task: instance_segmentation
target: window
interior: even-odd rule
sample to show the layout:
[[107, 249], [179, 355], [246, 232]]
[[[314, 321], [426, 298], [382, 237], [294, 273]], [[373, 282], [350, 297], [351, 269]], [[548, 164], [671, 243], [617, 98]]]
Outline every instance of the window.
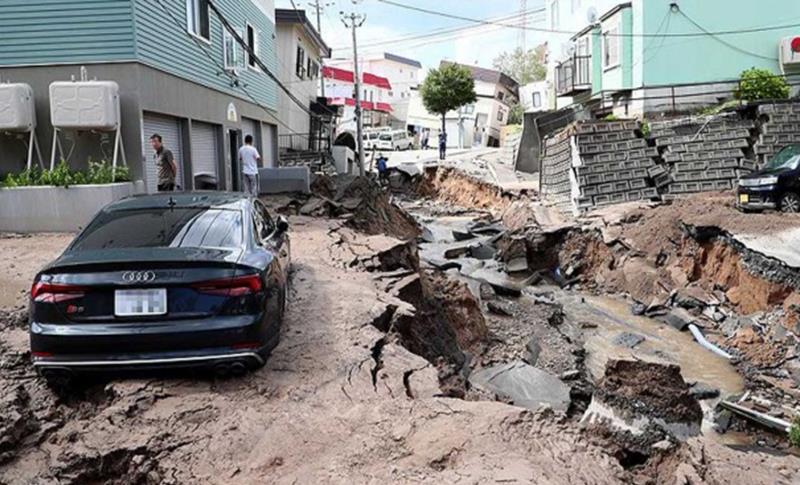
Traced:
[[297, 46], [296, 63], [296, 75], [301, 79], [305, 79], [305, 52], [302, 46]]
[[192, 34], [210, 42], [209, 13], [208, 0], [186, 0], [187, 12], [187, 30]]
[[538, 108], [541, 107], [541, 94], [538, 92], [533, 92], [532, 100], [532, 104], [534, 108]]
[[503, 122], [504, 120], [505, 113], [504, 112], [501, 108], [499, 111], [498, 109], [498, 114], [497, 119], [499, 122]]
[[589, 43], [589, 37], [583, 37], [577, 40], [576, 54], [579, 56], [590, 56]]
[[552, 30], [558, 29], [559, 23], [559, 7], [558, 0], [553, 0], [550, 5], [551, 5], [550, 12], [551, 17], [550, 18], [550, 26]]
[[499, 91], [497, 94], [497, 99], [500, 99], [498, 100], [503, 101], [505, 98], [505, 94], [503, 91]]
[[266, 240], [269, 236], [273, 234], [276, 229], [276, 227], [264, 205], [260, 201], [255, 201], [253, 213], [254, 233], [256, 240], [260, 243]]
[[308, 66], [308, 79], [318, 79], [320, 71], [320, 64], [316, 61], [309, 59]]
[[240, 248], [243, 241], [243, 220], [240, 210], [177, 207], [173, 208], [149, 208], [101, 212], [72, 245], [72, 251], [87, 251], [103, 249], [148, 248]]
[[620, 62], [619, 59], [619, 46], [620, 38], [618, 35], [619, 28], [615, 26], [603, 32], [602, 38], [603, 44], [603, 69], [609, 69], [618, 66]]
[[246, 36], [245, 40], [250, 50], [250, 51], [254, 53], [256, 57], [250, 55], [248, 52], [247, 56], [248, 60], [247, 61], [249, 67], [258, 70], [258, 65], [255, 58], [259, 55], [259, 49], [257, 32], [251, 24], [247, 24], [246, 29]]
[[[224, 29], [223, 34], [223, 43], [224, 65], [226, 70], [237, 71], [245, 68], [245, 58], [243, 50], [234, 37], [227, 29]], [[239, 31], [236, 33], [241, 36], [243, 32]]]
[[572, 13], [576, 13], [580, 8], [581, 2], [581, 0], [571, 0], [571, 11]]

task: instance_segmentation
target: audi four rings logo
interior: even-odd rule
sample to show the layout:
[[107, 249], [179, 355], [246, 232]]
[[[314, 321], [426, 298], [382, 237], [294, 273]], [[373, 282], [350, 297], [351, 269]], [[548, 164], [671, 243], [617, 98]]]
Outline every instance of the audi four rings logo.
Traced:
[[129, 271], [123, 273], [122, 276], [123, 281], [130, 283], [145, 283], [154, 281], [156, 278], [156, 274], [152, 271]]

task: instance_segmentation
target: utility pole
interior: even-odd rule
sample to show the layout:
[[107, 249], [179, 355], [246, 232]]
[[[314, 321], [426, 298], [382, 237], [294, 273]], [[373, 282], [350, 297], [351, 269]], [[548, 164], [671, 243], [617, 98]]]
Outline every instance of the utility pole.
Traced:
[[356, 30], [364, 24], [366, 17], [362, 15], [354, 13], [346, 15], [341, 11], [342, 21], [346, 27], [352, 29], [355, 95], [355, 111], [357, 130], [357, 137], [356, 144], [358, 152], [359, 168], [359, 176], [365, 176], [365, 157], [363, 143], [363, 128], [361, 98], [361, 76], [359, 67]]
[[520, 0], [520, 12], [521, 20], [522, 24], [519, 33], [519, 46], [523, 53], [527, 53], [527, 40], [526, 36], [527, 26], [527, 0]]
[[[322, 37], [321, 22], [321, 13], [323, 9], [332, 5], [332, 3], [328, 2], [322, 2], [319, 0], [315, 0], [307, 4], [316, 11], [316, 23], [317, 31]], [[320, 95], [325, 98], [325, 79], [323, 75], [320, 75]], [[320, 58], [320, 62], [322, 65], [322, 61]]]

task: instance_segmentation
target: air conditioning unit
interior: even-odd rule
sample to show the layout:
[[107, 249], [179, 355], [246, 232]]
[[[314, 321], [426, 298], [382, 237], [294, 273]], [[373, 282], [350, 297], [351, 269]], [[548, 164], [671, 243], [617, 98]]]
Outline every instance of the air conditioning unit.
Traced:
[[781, 63], [785, 66], [789, 66], [800, 65], [800, 36], [796, 36], [792, 37], [787, 37], [782, 39], [780, 45], [780, 55]]

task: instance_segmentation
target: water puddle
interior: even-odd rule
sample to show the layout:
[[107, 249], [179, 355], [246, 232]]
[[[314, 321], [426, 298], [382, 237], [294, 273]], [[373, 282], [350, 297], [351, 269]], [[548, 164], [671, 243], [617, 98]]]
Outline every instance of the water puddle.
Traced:
[[[568, 295], [561, 302], [567, 315], [574, 320], [593, 323], [598, 327], [586, 331], [587, 368], [594, 380], [603, 376], [606, 362], [610, 359], [638, 359], [653, 362], [678, 364], [685, 380], [700, 382], [719, 389], [722, 397], [742, 393], [744, 385], [743, 378], [727, 360], [701, 347], [688, 332], [682, 332], [650, 318], [632, 315], [628, 303], [611, 297]], [[614, 340], [622, 333], [631, 333], [645, 338], [633, 348], [615, 344]]]

